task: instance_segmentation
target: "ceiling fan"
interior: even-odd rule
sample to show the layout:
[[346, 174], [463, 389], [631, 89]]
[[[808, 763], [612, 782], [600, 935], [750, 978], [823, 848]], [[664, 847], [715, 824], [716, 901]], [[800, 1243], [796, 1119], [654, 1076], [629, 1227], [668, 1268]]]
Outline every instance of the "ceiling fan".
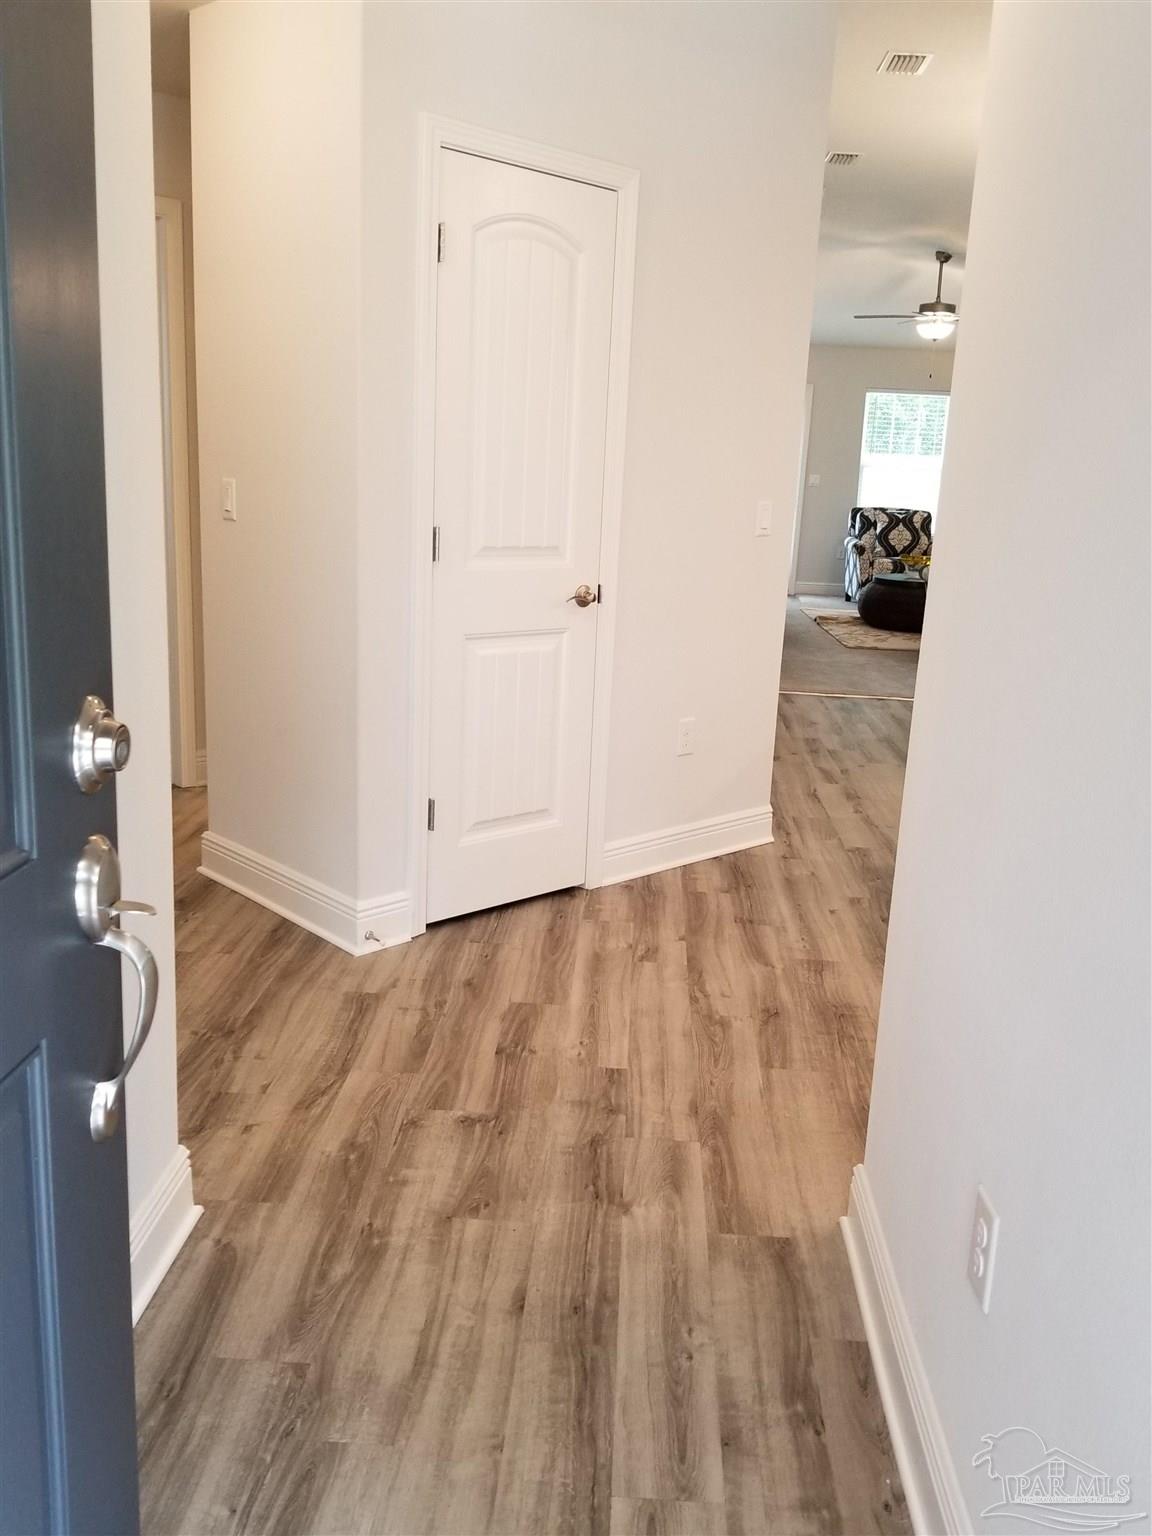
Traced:
[[935, 341], [950, 338], [958, 324], [957, 306], [943, 301], [941, 296], [944, 266], [952, 259], [952, 253], [938, 250], [935, 255], [938, 266], [938, 279], [935, 299], [919, 305], [917, 314], [912, 315], [878, 314], [853, 316], [858, 320], [886, 319], [916, 324], [917, 332], [922, 338]]

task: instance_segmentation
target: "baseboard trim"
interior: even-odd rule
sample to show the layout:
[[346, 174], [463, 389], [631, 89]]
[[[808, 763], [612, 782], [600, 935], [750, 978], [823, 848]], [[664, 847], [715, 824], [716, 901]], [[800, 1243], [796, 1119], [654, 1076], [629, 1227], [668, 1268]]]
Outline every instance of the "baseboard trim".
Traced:
[[974, 1529], [896, 1278], [864, 1166], [854, 1168], [848, 1215], [840, 1223], [892, 1443], [915, 1536], [969, 1536]]
[[130, 1247], [133, 1326], [137, 1323], [203, 1212], [203, 1208], [194, 1202], [189, 1154], [184, 1145], [178, 1145], [170, 1164], [143, 1205], [130, 1220]]
[[838, 597], [844, 599], [844, 587], [842, 583], [797, 582], [794, 595], [803, 596]]
[[608, 885], [772, 842], [772, 807], [767, 805], [732, 815], [710, 818], [634, 838], [616, 840], [607, 844], [604, 851], [601, 883]]
[[360, 902], [209, 830], [202, 836], [200, 873], [263, 906], [352, 955], [361, 956], [408, 941], [412, 936], [412, 903], [406, 891]]

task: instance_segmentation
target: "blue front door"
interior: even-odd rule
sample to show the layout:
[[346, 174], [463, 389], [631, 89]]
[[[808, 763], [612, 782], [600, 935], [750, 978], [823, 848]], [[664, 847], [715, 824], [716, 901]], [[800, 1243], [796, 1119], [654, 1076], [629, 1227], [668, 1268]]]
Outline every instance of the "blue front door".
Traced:
[[77, 921], [77, 864], [93, 833], [115, 840], [114, 783], [84, 792], [73, 773], [73, 729], [87, 695], [111, 696], [93, 161], [92, 60], [88, 0], [4, 0], [0, 5], [0, 888], [0, 1534], [131, 1536], [138, 1528], [125, 1145], [123, 1124], [99, 1141], [92, 1134], [95, 1083], [115, 1077], [123, 1052], [119, 958], [85, 938]]

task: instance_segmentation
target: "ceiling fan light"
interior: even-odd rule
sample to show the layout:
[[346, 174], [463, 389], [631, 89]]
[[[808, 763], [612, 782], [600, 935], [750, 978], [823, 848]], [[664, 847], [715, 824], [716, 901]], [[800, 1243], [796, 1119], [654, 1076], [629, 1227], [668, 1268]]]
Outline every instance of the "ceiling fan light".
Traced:
[[930, 315], [916, 322], [916, 329], [919, 336], [924, 339], [934, 341], [948, 339], [954, 332], [957, 322], [956, 317], [944, 315]]

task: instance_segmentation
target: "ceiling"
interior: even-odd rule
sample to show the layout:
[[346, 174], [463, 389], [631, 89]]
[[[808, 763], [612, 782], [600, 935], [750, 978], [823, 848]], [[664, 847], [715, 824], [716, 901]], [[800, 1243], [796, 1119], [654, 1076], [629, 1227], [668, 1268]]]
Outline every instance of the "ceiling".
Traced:
[[[854, 321], [859, 312], [910, 313], [935, 294], [937, 248], [955, 253], [945, 272], [943, 299], [958, 303], [962, 282], [991, 13], [990, 0], [848, 0], [840, 7], [828, 150], [859, 153], [860, 159], [847, 168], [826, 166], [817, 273], [813, 341], [824, 344], [925, 347], [955, 343], [925, 343], [911, 326], [892, 321]], [[887, 51], [935, 54], [922, 76], [902, 77], [876, 73]]]

